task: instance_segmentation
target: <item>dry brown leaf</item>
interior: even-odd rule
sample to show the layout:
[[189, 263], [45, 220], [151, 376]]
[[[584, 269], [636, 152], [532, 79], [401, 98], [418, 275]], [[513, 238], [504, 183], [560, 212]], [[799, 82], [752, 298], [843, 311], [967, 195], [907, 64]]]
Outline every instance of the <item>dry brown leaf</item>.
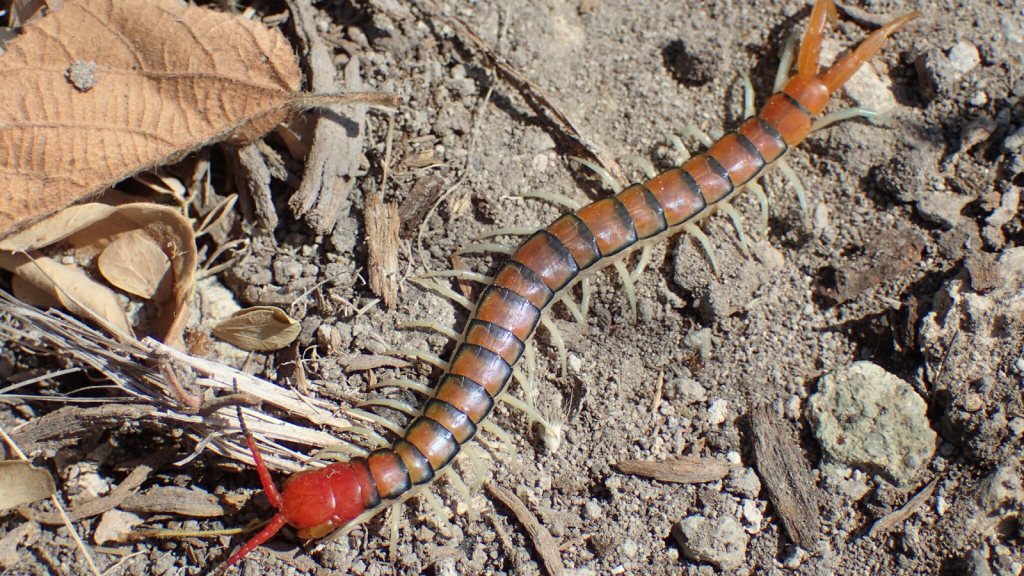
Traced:
[[724, 478], [733, 467], [729, 464], [716, 459], [680, 456], [672, 459], [661, 461], [631, 460], [622, 461], [615, 464], [616, 468], [623, 473], [642, 476], [665, 482], [689, 484], [713, 482]]
[[9, 460], [0, 462], [0, 511], [6, 510], [47, 498], [55, 493], [55, 486], [51, 475], [47, 470], [35, 467], [25, 460]]
[[15, 292], [15, 296], [26, 301], [38, 302], [45, 298], [37, 292], [47, 294], [49, 302], [58, 301], [62, 307], [77, 315], [107, 325], [124, 336], [133, 336], [133, 331], [129, 321], [114, 292], [107, 287], [94, 281], [79, 269], [66, 266], [48, 257], [37, 254], [30, 255], [22, 253], [14, 254], [0, 251], [0, 267], [10, 271], [34, 289], [33, 295], [25, 295]]
[[237, 143], [249, 142], [279, 123], [300, 88], [301, 74], [293, 51], [282, 34], [255, 21], [172, 0], [77, 0], [24, 27], [20, 37], [6, 46], [7, 53], [0, 57], [0, 74], [4, 79], [0, 97], [0, 224], [0, 236], [19, 223], [47, 215], [131, 175], [174, 160], [210, 142], [228, 138]]
[[105, 278], [114, 286], [126, 292], [148, 299], [156, 297], [162, 285], [164, 293], [168, 288], [169, 273], [171, 264], [169, 258], [151, 238], [140, 230], [133, 230], [120, 236], [104, 249], [98, 260], [98, 268]]
[[[162, 258], [171, 269], [164, 287], [157, 289], [152, 300], [157, 310], [151, 321], [150, 331], [155, 338], [179, 349], [184, 349], [183, 332], [188, 319], [186, 307], [194, 286], [197, 258], [194, 234], [191, 224], [176, 209], [149, 203], [126, 204], [118, 206], [90, 203], [67, 208], [52, 216], [0, 241], [0, 267], [13, 271], [16, 266], [28, 276], [16, 273], [16, 286], [20, 285], [19, 298], [39, 306], [53, 307], [56, 300], [76, 314], [82, 314], [78, 307], [67, 304], [70, 299], [56, 294], [50, 277], [25, 266], [25, 257], [3, 252], [32, 252], [62, 241], [76, 249], [76, 260], [88, 260], [104, 253], [122, 237], [133, 236], [147, 243], [151, 252], [136, 251], [123, 265], [141, 270]], [[77, 292], [71, 294], [100, 316], [115, 324], [124, 332], [130, 334], [124, 312], [114, 314], [116, 299], [110, 290], [79, 273], [73, 277], [76, 282], [86, 281], [92, 286], [100, 287], [103, 291], [83, 290], [92, 296], [83, 300]], [[114, 285], [130, 293], [142, 295], [112, 280], [106, 276]], [[101, 293], [110, 294], [97, 302], [92, 301]], [[35, 290], [27, 290], [26, 282], [35, 285]], [[66, 277], [66, 272], [59, 272], [61, 278]], [[101, 262], [101, 271], [106, 275]]]
[[301, 325], [279, 308], [270, 306], [259, 306], [241, 310], [212, 328], [212, 334], [244, 350], [262, 352], [274, 351], [289, 345], [297, 338], [301, 330]]

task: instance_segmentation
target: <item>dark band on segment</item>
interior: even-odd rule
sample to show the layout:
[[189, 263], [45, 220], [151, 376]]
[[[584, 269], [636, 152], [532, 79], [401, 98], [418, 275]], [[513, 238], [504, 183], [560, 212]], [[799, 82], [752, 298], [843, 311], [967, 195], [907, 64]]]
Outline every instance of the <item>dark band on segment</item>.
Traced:
[[418, 448], [428, 461], [435, 472], [447, 466], [458, 453], [460, 448], [453, 435], [439, 423], [429, 418], [421, 416], [414, 421], [406, 430], [405, 439]]
[[616, 197], [609, 197], [595, 202], [576, 211], [576, 215], [581, 219], [594, 236], [602, 256], [606, 257], [615, 254], [637, 242], [637, 234], [632, 220], [626, 207]]
[[796, 107], [808, 117], [813, 119], [814, 115], [796, 98], [785, 92], [780, 92], [792, 105]]
[[352, 471], [356, 475], [357, 480], [364, 489], [362, 492], [364, 508], [369, 509], [378, 506], [381, 500], [375, 480], [371, 472], [366, 458], [358, 457], [350, 461]]
[[561, 289], [575, 278], [579, 272], [579, 267], [571, 253], [561, 241], [547, 230], [539, 230], [519, 247], [511, 259], [521, 263], [541, 277], [550, 289], [556, 292]]
[[464, 376], [483, 386], [492, 397], [501, 394], [512, 373], [512, 366], [496, 353], [477, 345], [462, 343], [455, 352], [448, 372], [457, 376]]
[[541, 309], [547, 306], [553, 296], [553, 292], [539, 275], [528, 267], [521, 263], [513, 260], [507, 260], [498, 270], [494, 277], [493, 285], [504, 287], [528, 299], [536, 308]]
[[668, 226], [664, 211], [651, 191], [642, 184], [635, 184], [616, 195], [626, 208], [633, 222], [637, 237], [641, 239], [652, 237], [666, 230]]
[[401, 457], [393, 449], [379, 449], [371, 453], [367, 458], [367, 464], [381, 498], [389, 500], [399, 497], [411, 488], [411, 481], [409, 471]]
[[524, 297], [504, 287], [492, 285], [486, 289], [479, 299], [475, 316], [477, 319], [493, 323], [511, 332], [522, 341], [527, 341], [535, 329], [540, 317], [540, 310]]
[[589, 228], [575, 213], [568, 213], [559, 218], [547, 228], [550, 233], [560, 240], [573, 256], [580, 270], [584, 269], [598, 261], [602, 256], [596, 240]]
[[524, 352], [525, 346], [524, 342], [516, 337], [513, 333], [500, 327], [493, 323], [474, 319], [470, 323], [464, 339], [464, 343], [477, 345], [487, 349], [499, 355], [510, 365], [514, 365]]
[[743, 185], [756, 175], [765, 165], [764, 160], [754, 145], [744, 136], [736, 132], [730, 132], [724, 136], [707, 151], [707, 155], [723, 169], [734, 187]]
[[467, 414], [448, 403], [431, 397], [423, 407], [423, 415], [439, 423], [450, 432], [459, 444], [464, 444], [472, 438], [476, 431], [476, 427]]
[[688, 172], [679, 168], [672, 168], [648, 181], [645, 185], [651, 192], [663, 210], [668, 226], [675, 226], [683, 223], [702, 211], [707, 204], [698, 184]]
[[392, 448], [397, 455], [401, 458], [409, 473], [409, 478], [413, 485], [421, 485], [430, 482], [434, 476], [434, 471], [429, 462], [418, 448], [403, 438], [395, 440]]
[[448, 374], [442, 377], [435, 391], [435, 398], [450, 404], [467, 415], [474, 424], [478, 424], [487, 418], [494, 405], [494, 399], [483, 386], [466, 377]]
[[683, 164], [682, 169], [690, 174], [696, 182], [706, 202], [710, 205], [728, 196], [732, 191], [734, 187], [726, 172], [719, 163], [706, 154], [700, 154]]
[[738, 133], [747, 139], [757, 150], [759, 154], [766, 164], [778, 160], [788, 149], [788, 145], [776, 129], [769, 122], [758, 116], [749, 119], [738, 129]]

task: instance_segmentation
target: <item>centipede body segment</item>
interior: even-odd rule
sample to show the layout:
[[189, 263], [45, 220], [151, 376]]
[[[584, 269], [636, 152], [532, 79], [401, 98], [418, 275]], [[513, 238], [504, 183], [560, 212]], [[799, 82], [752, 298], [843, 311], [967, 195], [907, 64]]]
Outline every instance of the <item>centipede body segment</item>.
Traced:
[[472, 439], [508, 385], [515, 367], [540, 322], [542, 313], [584, 277], [705, 217], [720, 203], [724, 203], [781, 161], [790, 148], [805, 140], [834, 93], [880, 48], [884, 40], [919, 15], [915, 12], [901, 17], [875, 31], [856, 49], [819, 77], [817, 61], [831, 0], [817, 0], [800, 49], [796, 74], [766, 103], [761, 112], [682, 165], [567, 214], [530, 236], [497, 271], [492, 284], [482, 293], [445, 372], [404, 433], [391, 447], [376, 450], [368, 456], [297, 474], [288, 479], [279, 495], [250, 438], [263, 485], [273, 506], [279, 510], [269, 525], [226, 561], [225, 570], [274, 535], [285, 523], [295, 527], [303, 537], [319, 537], [363, 518], [407, 496], [414, 488], [431, 482], [459, 454], [461, 447]]

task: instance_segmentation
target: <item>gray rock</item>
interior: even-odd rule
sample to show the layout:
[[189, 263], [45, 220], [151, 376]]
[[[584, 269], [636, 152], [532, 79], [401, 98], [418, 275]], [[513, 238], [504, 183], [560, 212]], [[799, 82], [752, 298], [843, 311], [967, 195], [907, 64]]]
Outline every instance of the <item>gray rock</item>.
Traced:
[[664, 392], [665, 398], [671, 400], [675, 399], [686, 405], [698, 402], [703, 402], [707, 399], [706, 390], [701, 384], [692, 378], [684, 377], [680, 377], [672, 380], [665, 385]]
[[926, 415], [927, 405], [909, 384], [870, 362], [857, 362], [827, 375], [821, 379], [818, 392], [808, 399], [807, 416], [822, 447], [828, 464], [861, 468], [874, 473], [880, 473], [899, 484], [909, 479], [919, 467], [931, 458], [935, 451], [937, 434], [931, 428]]
[[980, 64], [980, 57], [978, 49], [971, 43], [960, 41], [951, 48], [948, 55], [950, 63], [956, 71], [962, 74], [966, 74], [972, 70]]
[[734, 571], [745, 561], [748, 538], [739, 522], [729, 516], [713, 519], [702, 516], [691, 516], [682, 520], [673, 527], [673, 534], [679, 543], [684, 555], [691, 560], [713, 564], [722, 571]]
[[726, 490], [736, 495], [747, 498], [753, 499], [757, 497], [761, 490], [761, 482], [755, 471], [751, 468], [744, 467], [731, 470], [726, 480], [725, 485]]

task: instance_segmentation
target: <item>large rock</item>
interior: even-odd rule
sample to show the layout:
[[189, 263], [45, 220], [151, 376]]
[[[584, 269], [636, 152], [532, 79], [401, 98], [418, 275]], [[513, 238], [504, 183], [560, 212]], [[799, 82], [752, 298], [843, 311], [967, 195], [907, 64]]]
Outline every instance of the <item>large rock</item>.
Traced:
[[926, 416], [927, 404], [906, 382], [869, 362], [857, 362], [826, 375], [821, 379], [818, 392], [808, 399], [807, 416], [822, 447], [828, 463], [844, 467], [856, 467], [872, 473], [878, 473], [899, 484], [910, 478], [921, 465], [929, 461], [935, 451], [937, 434], [932, 429]]

